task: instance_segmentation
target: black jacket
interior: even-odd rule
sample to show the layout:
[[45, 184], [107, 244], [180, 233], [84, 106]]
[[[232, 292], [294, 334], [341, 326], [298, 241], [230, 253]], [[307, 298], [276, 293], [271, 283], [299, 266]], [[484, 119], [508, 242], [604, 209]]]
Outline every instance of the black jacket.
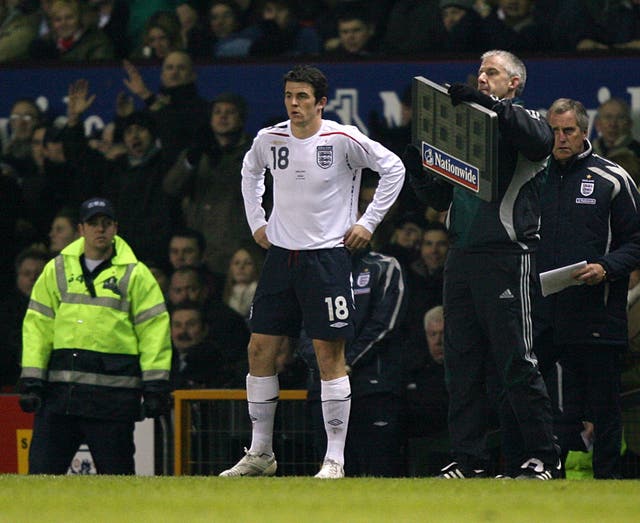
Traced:
[[534, 309], [534, 321], [537, 333], [553, 328], [555, 344], [577, 343], [626, 345], [628, 336], [626, 307], [629, 273], [640, 266], [640, 196], [630, 176], [620, 166], [593, 153], [590, 142], [585, 141], [585, 150], [564, 167], [552, 159], [542, 185], [542, 204], [541, 239], [536, 255], [537, 269], [541, 272], [582, 261], [602, 264], [607, 272], [606, 281], [594, 286], [585, 285], [573, 286], [545, 298], [538, 292]]
[[441, 178], [432, 175], [424, 169], [415, 170], [415, 166], [405, 164], [410, 175], [410, 181], [419, 199], [442, 212], [450, 206], [447, 224], [450, 231], [451, 248], [475, 251], [491, 251], [520, 253], [534, 247], [538, 240], [539, 210], [539, 189], [536, 174], [544, 170], [547, 156], [551, 153], [554, 138], [550, 126], [537, 112], [525, 109], [509, 98], [496, 103], [492, 108], [498, 115], [499, 138], [498, 143], [498, 198], [492, 202], [483, 201], [467, 190], [460, 187], [453, 187]]

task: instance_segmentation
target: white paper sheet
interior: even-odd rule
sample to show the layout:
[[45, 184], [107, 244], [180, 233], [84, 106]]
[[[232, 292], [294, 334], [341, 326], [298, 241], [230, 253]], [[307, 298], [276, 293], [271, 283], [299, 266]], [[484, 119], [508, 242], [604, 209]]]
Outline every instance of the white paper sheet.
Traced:
[[570, 286], [579, 285], [583, 284], [583, 282], [579, 282], [570, 276], [575, 270], [587, 266], [587, 261], [582, 261], [577, 263], [544, 272], [539, 275], [542, 289], [542, 293], [545, 297], [551, 294], [556, 293]]

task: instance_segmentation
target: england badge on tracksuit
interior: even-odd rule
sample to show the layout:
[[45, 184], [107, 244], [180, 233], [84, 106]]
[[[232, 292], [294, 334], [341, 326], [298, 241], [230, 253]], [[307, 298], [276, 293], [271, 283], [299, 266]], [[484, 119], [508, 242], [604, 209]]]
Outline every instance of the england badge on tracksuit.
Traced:
[[593, 180], [583, 180], [581, 181], [580, 192], [581, 194], [586, 197], [591, 195], [592, 194], [594, 190], [595, 184]]

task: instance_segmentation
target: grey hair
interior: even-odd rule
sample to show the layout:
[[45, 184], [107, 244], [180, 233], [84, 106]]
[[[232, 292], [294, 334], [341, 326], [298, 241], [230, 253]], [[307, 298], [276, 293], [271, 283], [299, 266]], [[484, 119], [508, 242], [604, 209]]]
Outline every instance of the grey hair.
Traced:
[[523, 91], [526, 83], [527, 75], [526, 68], [522, 60], [513, 54], [507, 51], [494, 49], [486, 52], [481, 55], [481, 60], [483, 61], [488, 58], [496, 56], [502, 59], [505, 63], [505, 68], [510, 77], [518, 77], [520, 81], [515, 93], [518, 97]]
[[438, 305], [430, 309], [426, 312], [424, 316], [423, 323], [425, 331], [430, 323], [436, 321], [444, 321], [444, 310], [442, 305]]
[[570, 111], [574, 111], [576, 117], [576, 121], [580, 130], [586, 133], [588, 131], [589, 119], [587, 112], [583, 104], [579, 101], [567, 98], [559, 98], [552, 103], [547, 112], [547, 116], [551, 114], [562, 114]]

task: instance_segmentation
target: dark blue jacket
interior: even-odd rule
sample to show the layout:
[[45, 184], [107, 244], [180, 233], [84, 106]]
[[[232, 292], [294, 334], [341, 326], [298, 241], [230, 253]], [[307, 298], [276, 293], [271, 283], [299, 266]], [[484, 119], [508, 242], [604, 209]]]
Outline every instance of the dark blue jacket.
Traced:
[[[346, 346], [345, 354], [347, 365], [352, 368], [350, 377], [352, 396], [359, 397], [377, 393], [401, 393], [402, 385], [401, 381], [402, 343], [398, 336], [397, 327], [402, 324], [406, 310], [406, 299], [405, 285], [401, 266], [395, 258], [373, 252], [363, 252], [354, 253], [352, 260], [353, 289], [355, 301], [354, 321], [355, 327], [355, 336]], [[320, 381], [314, 352], [309, 339], [302, 339], [301, 344], [301, 354], [311, 369], [309, 388], [309, 399], [319, 399], [320, 391]]]
[[535, 301], [534, 322], [537, 333], [553, 328], [555, 344], [576, 343], [626, 345], [628, 336], [626, 307], [629, 273], [640, 266], [640, 196], [633, 181], [626, 171], [616, 164], [593, 153], [590, 142], [585, 141], [585, 150], [564, 166], [551, 159], [541, 187], [541, 240], [536, 254], [537, 270], [541, 272], [582, 261], [601, 264], [607, 272], [606, 281], [594, 286], [585, 285], [573, 286], [543, 299], [539, 290]]

